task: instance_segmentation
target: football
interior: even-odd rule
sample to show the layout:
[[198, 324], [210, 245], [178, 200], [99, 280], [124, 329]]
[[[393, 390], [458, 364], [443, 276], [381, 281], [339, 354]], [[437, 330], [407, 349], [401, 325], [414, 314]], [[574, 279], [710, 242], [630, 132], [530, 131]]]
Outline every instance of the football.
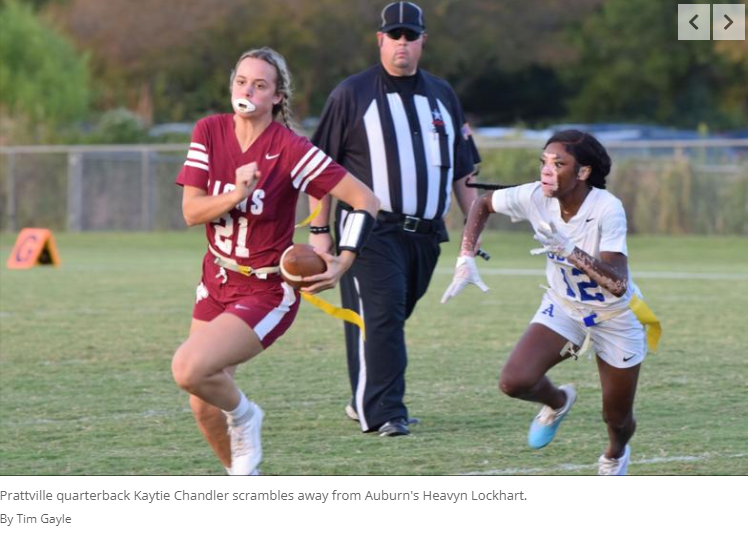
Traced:
[[304, 286], [304, 283], [300, 281], [302, 277], [316, 275], [324, 272], [328, 269], [325, 261], [316, 253], [311, 245], [305, 244], [294, 244], [285, 250], [281, 256], [280, 265], [280, 269], [282, 277], [286, 283], [297, 289]]

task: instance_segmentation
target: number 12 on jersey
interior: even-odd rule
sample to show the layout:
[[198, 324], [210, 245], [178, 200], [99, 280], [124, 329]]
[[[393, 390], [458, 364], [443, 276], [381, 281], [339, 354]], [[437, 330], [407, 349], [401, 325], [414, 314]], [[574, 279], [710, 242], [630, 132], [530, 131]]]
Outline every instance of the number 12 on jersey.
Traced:
[[560, 267], [561, 274], [567, 287], [566, 292], [568, 297], [576, 298], [577, 296], [572, 287], [572, 283], [576, 284], [578, 291], [580, 301], [605, 301], [604, 294], [598, 292], [590, 294], [586, 291], [599, 288], [599, 286], [596, 282], [590, 280], [588, 276], [576, 268], [571, 268], [571, 279], [577, 278], [571, 282], [564, 267]]

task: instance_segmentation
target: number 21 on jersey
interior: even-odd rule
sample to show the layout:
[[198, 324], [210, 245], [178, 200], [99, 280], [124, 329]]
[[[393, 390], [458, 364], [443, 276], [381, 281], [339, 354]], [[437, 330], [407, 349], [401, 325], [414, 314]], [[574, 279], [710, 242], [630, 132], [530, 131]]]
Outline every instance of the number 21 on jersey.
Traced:
[[[232, 248], [236, 257], [247, 258], [250, 253], [247, 247], [248, 221], [243, 215], [238, 218], [238, 232], [236, 236], [236, 245], [233, 244], [232, 238], [234, 234], [234, 220], [228, 212], [212, 221], [214, 232], [214, 241], [217, 247], [227, 255], [232, 255]], [[263, 213], [265, 191], [256, 188], [252, 193], [250, 211], [254, 215], [259, 215]], [[221, 190], [221, 181], [215, 181], [212, 195], [234, 191], [236, 185], [228, 183], [224, 184]], [[237, 205], [235, 209], [246, 213], [248, 197]]]

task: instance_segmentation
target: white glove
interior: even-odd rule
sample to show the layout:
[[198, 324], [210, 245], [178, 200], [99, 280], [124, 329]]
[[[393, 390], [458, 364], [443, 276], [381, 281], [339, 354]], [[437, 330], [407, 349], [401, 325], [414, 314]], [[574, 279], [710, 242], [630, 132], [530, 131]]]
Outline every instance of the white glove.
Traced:
[[550, 225], [545, 222], [541, 222], [538, 227], [538, 232], [533, 237], [541, 243], [544, 247], [533, 249], [529, 252], [533, 255], [539, 255], [549, 252], [566, 257], [570, 256], [576, 247], [573, 242], [557, 228], [552, 221]]
[[474, 257], [464, 256], [459, 256], [457, 260], [454, 276], [451, 283], [443, 295], [441, 301], [442, 305], [450, 299], [458, 295], [467, 285], [472, 284], [476, 285], [482, 292], [488, 292], [489, 288], [482, 280], [477, 269]]

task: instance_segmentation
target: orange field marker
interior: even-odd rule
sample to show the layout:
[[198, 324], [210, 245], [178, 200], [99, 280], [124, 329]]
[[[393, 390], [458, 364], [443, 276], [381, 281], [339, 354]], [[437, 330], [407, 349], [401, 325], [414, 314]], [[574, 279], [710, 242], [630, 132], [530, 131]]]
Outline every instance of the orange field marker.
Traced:
[[6, 264], [9, 269], [27, 269], [39, 265], [47, 265], [60, 266], [60, 259], [52, 232], [48, 229], [38, 228], [23, 228], [19, 234], [10, 256]]

